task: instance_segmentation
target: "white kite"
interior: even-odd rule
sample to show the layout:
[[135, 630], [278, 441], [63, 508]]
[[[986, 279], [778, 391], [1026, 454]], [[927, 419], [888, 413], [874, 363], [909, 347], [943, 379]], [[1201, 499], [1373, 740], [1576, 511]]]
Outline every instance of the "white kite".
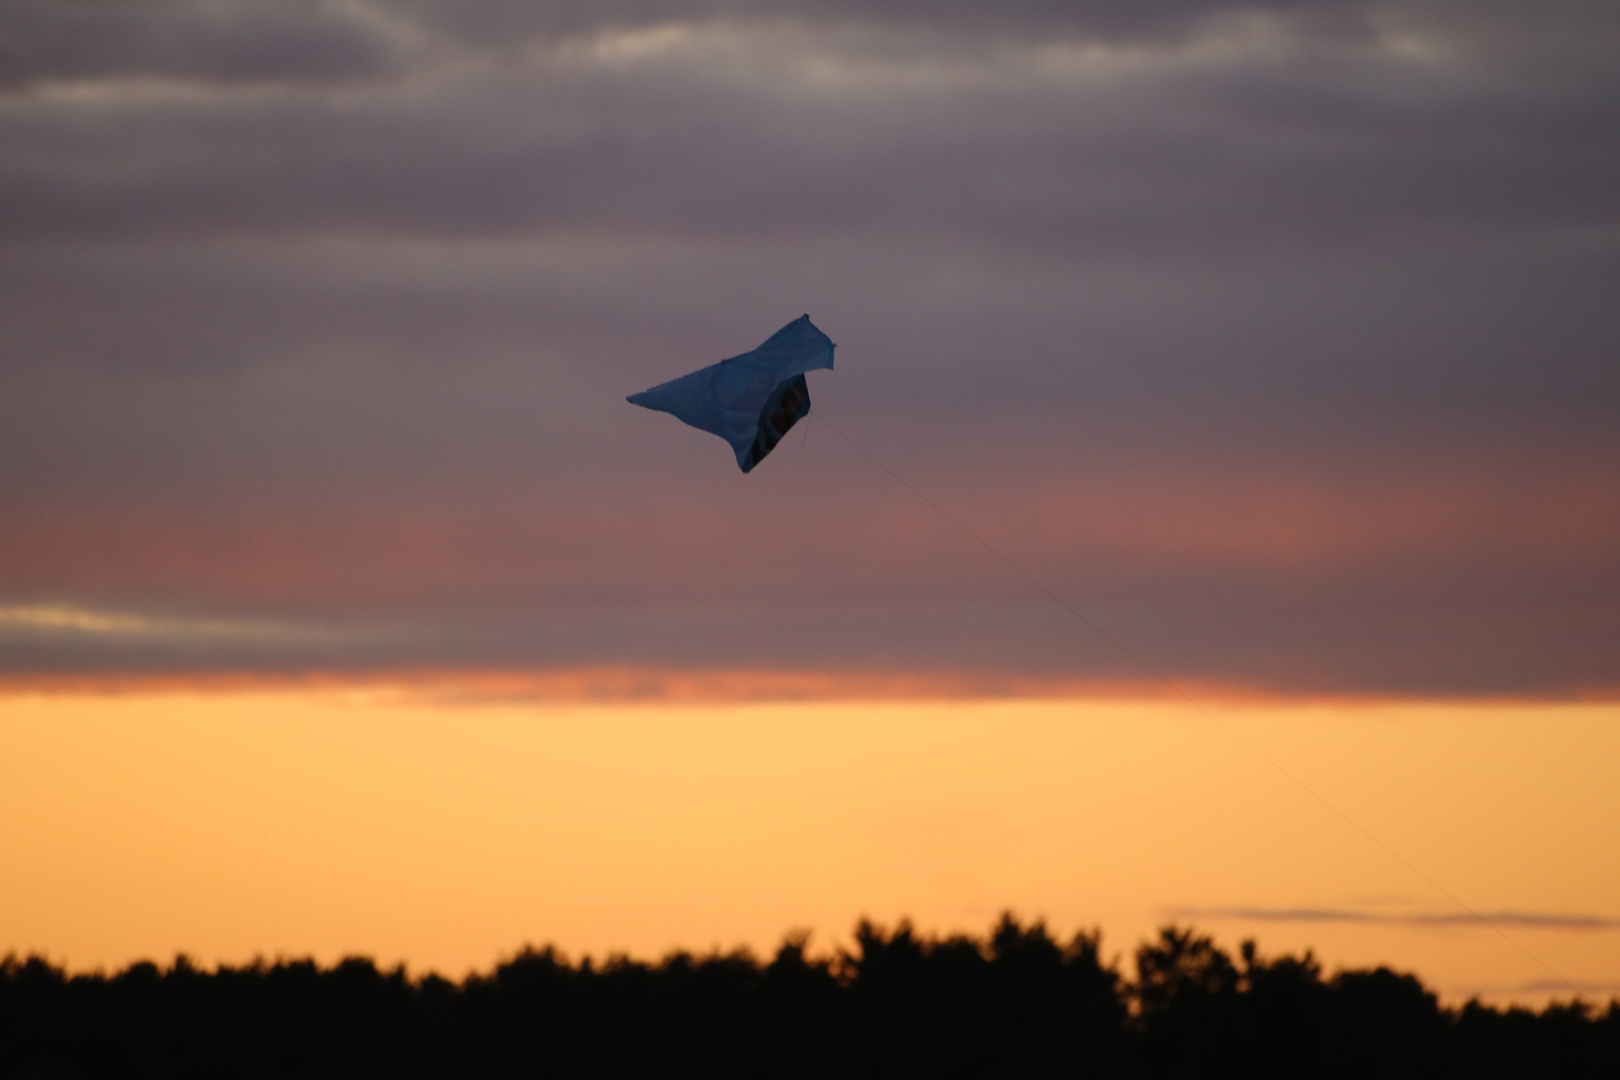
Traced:
[[809, 413], [810, 405], [805, 371], [833, 367], [835, 344], [804, 315], [775, 333], [760, 347], [627, 397], [628, 402], [655, 410], [668, 412], [689, 425], [720, 436], [733, 447], [739, 467], [746, 474], [773, 449], [791, 427]]

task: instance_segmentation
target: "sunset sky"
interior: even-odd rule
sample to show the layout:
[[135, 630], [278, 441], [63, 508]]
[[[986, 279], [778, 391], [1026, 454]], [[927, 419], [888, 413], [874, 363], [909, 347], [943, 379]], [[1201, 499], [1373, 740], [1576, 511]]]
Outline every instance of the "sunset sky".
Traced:
[[[1119, 954], [1167, 918], [1344, 963], [1409, 967], [1454, 999], [1620, 994], [1620, 8], [1581, 0], [893, 2], [830, 0], [308, 0], [9, 1], [0, 24], [0, 952], [39, 950], [79, 970], [187, 951], [207, 962], [359, 952], [459, 976], [531, 941], [592, 952], [772, 945], [794, 926], [833, 949], [860, 916], [980, 931], [1004, 908], [1103, 933]], [[625, 395], [751, 348], [804, 312], [838, 344], [836, 370], [811, 373], [812, 416], [746, 476], [722, 441], [625, 403]]]

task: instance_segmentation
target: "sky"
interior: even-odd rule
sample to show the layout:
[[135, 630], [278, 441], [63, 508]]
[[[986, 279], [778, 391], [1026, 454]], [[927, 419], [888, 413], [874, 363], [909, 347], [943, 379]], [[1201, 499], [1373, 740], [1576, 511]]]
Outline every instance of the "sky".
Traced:
[[[653, 714], [690, 733], [683, 754], [723, 742], [729, 710], [781, 706], [784, 730], [853, 733], [869, 708], [934, 719], [968, 761], [1010, 721], [989, 709], [1062, 701], [1118, 733], [1119, 768], [1147, 771], [1158, 749], [1132, 711], [1191, 696], [1193, 716], [1250, 702], [1270, 741], [1318, 732], [1295, 764], [1379, 731], [1387, 707], [1442, 742], [1476, 740], [1501, 774], [1604, 754], [1620, 716], [1620, 194], [1620, 16], [1605, 2], [1401, 2], [661, 2], [13, 0], [0, 13], [0, 701], [4, 733], [97, 798], [74, 766], [115, 714], [157, 747], [188, 744], [159, 706], [184, 700], [259, 714], [280, 700], [289, 744], [347, 688], [373, 688], [339, 712], [364, 727], [407, 699], [456, 725], [524, 709], [544, 726], [584, 708], [605, 755]], [[626, 404], [625, 395], [747, 349], [805, 312], [838, 344], [837, 369], [811, 376], [812, 418], [746, 477], [721, 441]], [[1391, 922], [1324, 876], [1317, 894], [1140, 891], [1096, 903], [1147, 920], [1170, 910], [1348, 912], [1406, 941], [1451, 901], [1412, 875], [1395, 893], [1422, 895]], [[1591, 953], [1620, 913], [1620, 884], [1516, 898], [1499, 882], [1464, 898], [1478, 909], [1576, 921]], [[100, 936], [101, 917], [37, 924], [12, 911], [24, 946], [115, 964], [143, 949], [206, 948], [184, 935]], [[576, 947], [724, 932], [630, 913], [577, 935]], [[209, 955], [341, 947], [315, 916], [305, 937], [242, 929]], [[1060, 887], [1009, 886], [1002, 903], [1098, 921]], [[1598, 861], [1620, 813], [1592, 787], [1581, 858]], [[40, 876], [37, 911], [120, 872], [93, 858], [83, 878]], [[407, 937], [375, 948], [474, 965], [520, 939], [439, 952]], [[43, 801], [7, 809], [42, 838], [79, 835]], [[892, 893], [950, 923], [947, 885]], [[816, 916], [838, 934], [865, 903], [852, 888]], [[1565, 780], [1543, 769], [1546, 785], [1510, 804], [1533, 821]], [[794, 913], [763, 898], [737, 925], [786, 928]], [[397, 728], [419, 754], [441, 753], [424, 712]], [[1523, 985], [1538, 976], [1457, 970], [1454, 986]], [[939, 858], [980, 859], [943, 832], [920, 831]], [[1284, 778], [1273, 811], [1285, 816], [1311, 800]], [[1182, 851], [1136, 833], [1145, 861]], [[1536, 716], [1561, 733], [1536, 760]], [[603, 877], [589, 911], [630, 887]], [[1467, 828], [1500, 837], [1497, 817], [1481, 813]], [[1620, 982], [1618, 959], [1581, 977]]]

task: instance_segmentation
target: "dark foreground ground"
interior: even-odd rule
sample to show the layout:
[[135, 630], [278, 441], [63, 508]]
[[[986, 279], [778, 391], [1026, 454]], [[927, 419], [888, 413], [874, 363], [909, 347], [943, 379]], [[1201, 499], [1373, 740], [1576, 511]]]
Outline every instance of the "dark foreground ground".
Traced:
[[167, 971], [142, 962], [112, 976], [68, 976], [41, 960], [7, 958], [0, 967], [0, 1077], [484, 1077], [488, 1076], [781, 1077], [1620, 1077], [1620, 1006], [1555, 1005], [1539, 1013], [1470, 1005], [1449, 1011], [1416, 978], [1382, 969], [1323, 976], [1310, 956], [1262, 959], [1248, 943], [1235, 959], [1192, 931], [1170, 928], [1137, 951], [1134, 981], [1102, 961], [1094, 934], [1060, 945], [1043, 928], [1004, 917], [987, 938], [921, 939], [904, 925], [890, 933], [863, 923], [853, 952], [823, 959], [807, 957], [801, 939], [790, 938], [768, 964], [743, 954], [697, 958], [678, 953], [655, 966], [626, 960], [572, 964], [550, 950], [526, 951], [493, 972], [456, 984], [432, 975], [416, 981], [356, 958], [325, 970], [303, 961], [204, 972], [179, 959]]

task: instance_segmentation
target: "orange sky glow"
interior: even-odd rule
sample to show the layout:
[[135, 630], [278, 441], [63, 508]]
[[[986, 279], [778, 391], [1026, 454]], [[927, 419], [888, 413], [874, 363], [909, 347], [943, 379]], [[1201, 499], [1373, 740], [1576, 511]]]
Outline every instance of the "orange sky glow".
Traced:
[[[981, 931], [1003, 908], [1046, 919], [1061, 934], [1096, 925], [1119, 954], [1170, 918], [1196, 923], [1230, 946], [1252, 935], [1268, 953], [1314, 948], [1328, 967], [1385, 963], [1417, 972], [1448, 997], [1540, 1002], [1578, 986], [1600, 1001], [1620, 987], [1620, 864], [1611, 857], [1620, 804], [1608, 765], [1620, 751], [1620, 706], [1609, 704], [1215, 701], [1205, 707], [1315, 794], [1183, 701], [1129, 699], [703, 701], [534, 701], [424, 683], [40, 693], [13, 688], [0, 701], [0, 919], [13, 949], [40, 951], [80, 971], [183, 951], [207, 963], [310, 954], [326, 962], [354, 953], [459, 977], [529, 943], [553, 942], [571, 954], [749, 947], [767, 953], [788, 929], [812, 928], [822, 949], [842, 944], [857, 917], [912, 918], [924, 929]], [[1476, 924], [1441, 888], [1496, 923], [1500, 933]], [[1401, 855], [1432, 884], [1367, 838], [1356, 825]]]

